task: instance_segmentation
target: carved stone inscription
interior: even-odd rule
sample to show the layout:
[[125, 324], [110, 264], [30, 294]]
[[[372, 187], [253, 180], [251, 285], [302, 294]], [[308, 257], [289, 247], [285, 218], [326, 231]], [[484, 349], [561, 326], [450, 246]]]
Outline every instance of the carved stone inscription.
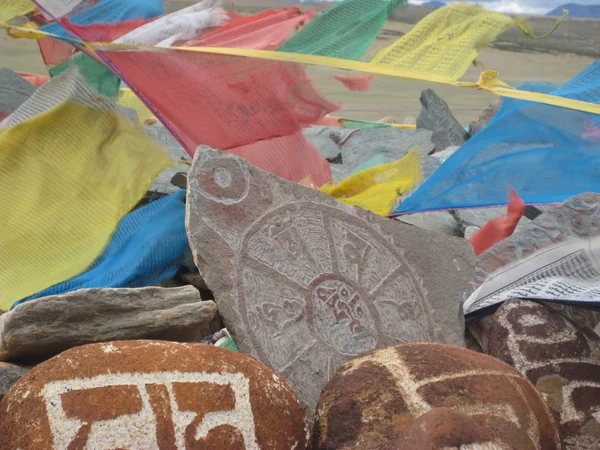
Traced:
[[[126, 373], [115, 375], [101, 375], [92, 378], [50, 382], [42, 389], [55, 450], [70, 450], [76, 448], [91, 450], [126, 447], [130, 450], [195, 448], [212, 431], [219, 432], [222, 427], [230, 427], [240, 438], [240, 448], [258, 450], [250, 401], [248, 378], [240, 374], [162, 372], [158, 373]], [[212, 397], [218, 398], [219, 402], [210, 402]]]
[[326, 194], [271, 175], [230, 154], [199, 147], [189, 176], [186, 227], [196, 263], [214, 294], [220, 312], [240, 349], [284, 375], [312, 413], [322, 387], [346, 360], [378, 347], [412, 341], [440, 341], [462, 345], [464, 332], [459, 300], [471, 273], [473, 262], [472, 249], [462, 240], [425, 232], [340, 203]]

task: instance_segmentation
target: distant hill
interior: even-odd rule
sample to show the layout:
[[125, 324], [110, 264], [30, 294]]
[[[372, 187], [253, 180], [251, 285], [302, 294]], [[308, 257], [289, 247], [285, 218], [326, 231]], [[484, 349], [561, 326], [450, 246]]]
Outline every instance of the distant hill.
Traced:
[[446, 3], [440, 1], [434, 0], [426, 2], [420, 5], [422, 6], [432, 8], [440, 8], [446, 6]]
[[600, 5], [584, 5], [573, 3], [570, 3], [557, 7], [545, 15], [549, 16], [562, 16], [563, 12], [563, 9], [567, 9], [569, 12], [569, 17], [584, 18], [600, 18]]

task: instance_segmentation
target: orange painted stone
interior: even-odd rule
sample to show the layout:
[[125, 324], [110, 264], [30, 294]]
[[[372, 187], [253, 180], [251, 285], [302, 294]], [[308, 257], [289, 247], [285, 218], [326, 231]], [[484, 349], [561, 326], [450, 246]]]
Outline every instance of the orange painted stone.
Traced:
[[489, 450], [557, 450], [561, 448], [555, 421], [540, 394], [527, 379], [510, 366], [492, 357], [454, 346], [431, 343], [416, 343], [393, 346], [373, 351], [347, 362], [325, 387], [320, 397], [313, 434], [313, 450], [367, 449], [372, 450], [417, 450], [445, 448], [477, 448]]
[[17, 382], [0, 403], [0, 449], [46, 450], [107, 449], [152, 450], [196, 449], [211, 450], [303, 450], [307, 448], [309, 429], [304, 411], [287, 382], [272, 370], [248, 357], [228, 350], [202, 344], [185, 344], [162, 341], [117, 341], [73, 348], [37, 366]]

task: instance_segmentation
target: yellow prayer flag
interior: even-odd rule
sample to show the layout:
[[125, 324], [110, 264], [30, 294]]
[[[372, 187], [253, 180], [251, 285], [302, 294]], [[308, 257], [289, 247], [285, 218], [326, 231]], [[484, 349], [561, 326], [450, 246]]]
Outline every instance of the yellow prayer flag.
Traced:
[[30, 0], [0, 0], [0, 21], [6, 21], [10, 20], [15, 17], [27, 14], [32, 11], [36, 9], [36, 5]]
[[151, 111], [150, 111], [131, 89], [125, 88], [121, 88], [119, 91], [118, 105], [129, 108], [135, 110], [138, 116], [139, 120], [143, 122], [147, 119], [155, 117]]
[[322, 186], [320, 190], [334, 197], [343, 203], [360, 207], [383, 216], [387, 216], [398, 197], [404, 193], [414, 188], [415, 184], [423, 179], [422, 170], [419, 156], [416, 150], [412, 150], [403, 158], [395, 162], [381, 165], [361, 171], [336, 185], [329, 183]]
[[492, 42], [501, 34], [515, 24], [514, 19], [504, 14], [489, 11], [477, 5], [462, 3], [456, 3], [439, 9], [428, 15], [416, 24], [412, 30], [390, 46], [382, 50], [372, 59], [372, 63], [388, 65], [404, 69], [430, 73], [456, 80], [462, 77], [478, 55], [478, 51]]
[[[98, 108], [91, 107], [82, 100], [71, 98], [43, 112], [0, 131], [0, 235], [0, 310], [7, 310], [16, 301], [80, 274], [101, 254], [122, 217], [130, 211], [145, 193], [157, 175], [171, 163], [168, 154], [145, 135], [141, 127], [100, 102]], [[22, 115], [27, 114], [38, 103], [31, 103]]]

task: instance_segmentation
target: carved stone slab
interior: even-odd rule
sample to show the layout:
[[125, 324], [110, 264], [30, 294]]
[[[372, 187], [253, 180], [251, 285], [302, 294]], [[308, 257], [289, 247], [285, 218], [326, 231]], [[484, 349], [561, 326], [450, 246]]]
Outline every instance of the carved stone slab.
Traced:
[[15, 384], [0, 403], [0, 449], [43, 449], [62, 450], [85, 449], [172, 450], [202, 449], [237, 450], [306, 450], [309, 437], [309, 429], [304, 411], [295, 394], [284, 379], [267, 367], [244, 355], [205, 344], [185, 344], [162, 341], [117, 341], [108, 343], [87, 345], [68, 350], [37, 366]]
[[554, 311], [539, 303], [515, 299], [504, 303], [493, 317], [490, 331], [488, 352], [512, 365], [529, 379], [539, 390], [554, 413], [558, 423], [565, 450], [587, 450], [600, 449], [600, 337], [590, 328], [585, 327], [577, 328], [573, 323]]
[[283, 374], [312, 412], [323, 386], [347, 359], [375, 348], [401, 342], [436, 341], [464, 345], [464, 326], [461, 303], [462, 293], [472, 273], [474, 258], [471, 246], [462, 239], [436, 234], [374, 215], [364, 210], [344, 205], [320, 191], [289, 182], [256, 168], [243, 159], [220, 151], [199, 148], [188, 179], [186, 227], [196, 263], [215, 298], [219, 311], [240, 349]]
[[313, 434], [313, 450], [372, 449], [382, 450], [461, 449], [502, 450], [557, 450], [561, 448], [555, 421], [540, 394], [525, 377], [508, 365], [492, 357], [458, 347], [431, 343], [416, 343], [399, 345], [373, 351], [347, 362], [323, 390], [318, 406]]

